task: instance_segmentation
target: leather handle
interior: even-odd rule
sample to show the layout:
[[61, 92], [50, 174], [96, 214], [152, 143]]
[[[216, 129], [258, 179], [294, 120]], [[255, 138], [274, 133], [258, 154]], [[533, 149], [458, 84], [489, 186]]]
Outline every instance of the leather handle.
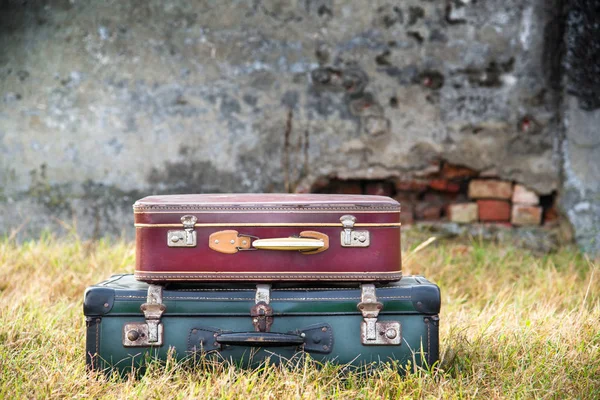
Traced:
[[255, 248], [265, 250], [294, 251], [313, 251], [318, 250], [324, 247], [324, 242], [318, 239], [306, 238], [299, 237], [299, 238], [292, 237], [288, 238], [282, 238], [262, 239], [256, 240], [251, 244]]
[[237, 253], [240, 250], [255, 250], [298, 251], [304, 254], [314, 254], [322, 252], [329, 248], [329, 237], [325, 234], [314, 231], [304, 231], [300, 233], [299, 237], [261, 239], [248, 235], [240, 234], [234, 230], [226, 230], [213, 233], [209, 238], [209, 247], [214, 250], [222, 253], [231, 254]]
[[237, 332], [235, 333], [220, 333], [215, 336], [216, 343], [217, 342], [224, 345], [232, 345], [256, 347], [272, 347], [297, 346], [304, 344], [305, 339], [299, 335], [295, 334], [260, 332]]

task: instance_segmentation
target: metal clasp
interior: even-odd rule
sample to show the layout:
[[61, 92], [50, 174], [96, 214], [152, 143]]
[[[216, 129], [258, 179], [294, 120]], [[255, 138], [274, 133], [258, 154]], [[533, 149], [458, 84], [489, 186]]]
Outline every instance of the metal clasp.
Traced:
[[195, 231], [194, 232], [194, 227], [197, 221], [197, 217], [190, 215], [185, 215], [181, 217], [181, 221], [185, 230], [169, 230], [167, 237], [167, 243], [169, 247], [195, 247], [197, 243], [197, 235]]
[[269, 332], [273, 321], [273, 308], [269, 305], [270, 299], [271, 284], [257, 284], [257, 289], [255, 297], [255, 304], [251, 309], [250, 315], [251, 315], [253, 324], [256, 332]]
[[383, 308], [383, 304], [377, 300], [374, 284], [361, 284], [361, 301], [357, 307], [361, 312], [363, 317], [363, 321], [361, 325], [361, 343], [364, 345], [401, 345], [401, 327], [399, 322], [395, 321], [377, 321], [379, 313]]
[[162, 315], [166, 309], [166, 305], [162, 304], [163, 290], [162, 286], [156, 285], [148, 285], [147, 302], [139, 307], [144, 314], [145, 322], [140, 322], [128, 323], [123, 326], [123, 346], [128, 347], [162, 346], [163, 342], [163, 326], [160, 320]]
[[341, 243], [342, 247], [368, 247], [370, 244], [370, 235], [369, 231], [356, 231], [353, 229], [356, 222], [356, 217], [349, 215], [345, 215], [339, 218], [344, 229], [341, 233]]

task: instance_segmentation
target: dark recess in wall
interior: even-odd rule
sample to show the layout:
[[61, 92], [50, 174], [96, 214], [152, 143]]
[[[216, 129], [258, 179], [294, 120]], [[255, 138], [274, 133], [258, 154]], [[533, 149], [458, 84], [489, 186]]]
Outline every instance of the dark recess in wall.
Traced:
[[579, 98], [579, 106], [585, 110], [593, 110], [600, 107], [600, 0], [571, 0], [566, 20], [566, 31], [565, 40], [566, 44], [565, 67], [565, 73], [568, 79], [567, 92]]

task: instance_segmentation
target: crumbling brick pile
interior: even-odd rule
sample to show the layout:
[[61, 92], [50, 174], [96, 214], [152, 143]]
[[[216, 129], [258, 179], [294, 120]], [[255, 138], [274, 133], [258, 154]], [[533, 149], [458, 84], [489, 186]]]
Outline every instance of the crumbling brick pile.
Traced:
[[542, 224], [542, 209], [539, 197], [536, 193], [519, 184], [514, 184], [507, 181], [474, 179], [469, 182], [468, 191], [469, 202], [453, 204], [449, 206], [448, 213], [450, 221], [461, 223], [488, 222], [499, 222], [510, 223], [517, 226], [538, 225]]
[[392, 178], [385, 180], [354, 180], [324, 179], [313, 186], [312, 191], [319, 193], [333, 193], [383, 195], [393, 197], [402, 204], [402, 223], [408, 225], [421, 221], [449, 221], [461, 224], [490, 223], [511, 226], [533, 226], [551, 224], [558, 218], [554, 204], [554, 195], [541, 196], [532, 190], [519, 183], [501, 180], [496, 177], [483, 175], [469, 168], [443, 163], [440, 167], [418, 178]]

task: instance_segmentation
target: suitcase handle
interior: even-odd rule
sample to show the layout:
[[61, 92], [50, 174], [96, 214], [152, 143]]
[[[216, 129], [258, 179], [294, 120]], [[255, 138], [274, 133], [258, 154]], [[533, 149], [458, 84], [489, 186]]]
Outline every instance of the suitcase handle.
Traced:
[[300, 232], [299, 237], [294, 236], [283, 238], [265, 238], [261, 239], [255, 236], [240, 233], [234, 230], [225, 230], [212, 233], [209, 237], [209, 248], [216, 251], [227, 254], [233, 254], [243, 250], [264, 250], [287, 251], [297, 251], [305, 255], [321, 253], [329, 248], [329, 238], [327, 234], [315, 231], [304, 231]]
[[219, 333], [215, 335], [215, 339], [219, 344], [258, 347], [269, 347], [298, 346], [304, 344], [305, 338], [299, 335], [295, 334], [260, 332], [237, 332], [235, 333]]
[[276, 250], [299, 251], [304, 254], [312, 254], [324, 251], [329, 247], [329, 240], [328, 236], [319, 232], [309, 231], [304, 231], [300, 233], [300, 237], [277, 238], [261, 239], [255, 240], [252, 242], [252, 246], [257, 249], [268, 250]]
[[226, 345], [237, 346], [262, 347], [295, 347], [303, 351], [317, 353], [328, 354], [332, 352], [334, 343], [334, 336], [332, 328], [328, 323], [318, 323], [296, 330], [285, 333], [263, 332], [239, 332], [223, 331], [216, 328], [208, 327], [195, 327], [191, 329], [188, 339], [188, 351], [193, 352], [201, 351], [206, 352], [226, 350]]

